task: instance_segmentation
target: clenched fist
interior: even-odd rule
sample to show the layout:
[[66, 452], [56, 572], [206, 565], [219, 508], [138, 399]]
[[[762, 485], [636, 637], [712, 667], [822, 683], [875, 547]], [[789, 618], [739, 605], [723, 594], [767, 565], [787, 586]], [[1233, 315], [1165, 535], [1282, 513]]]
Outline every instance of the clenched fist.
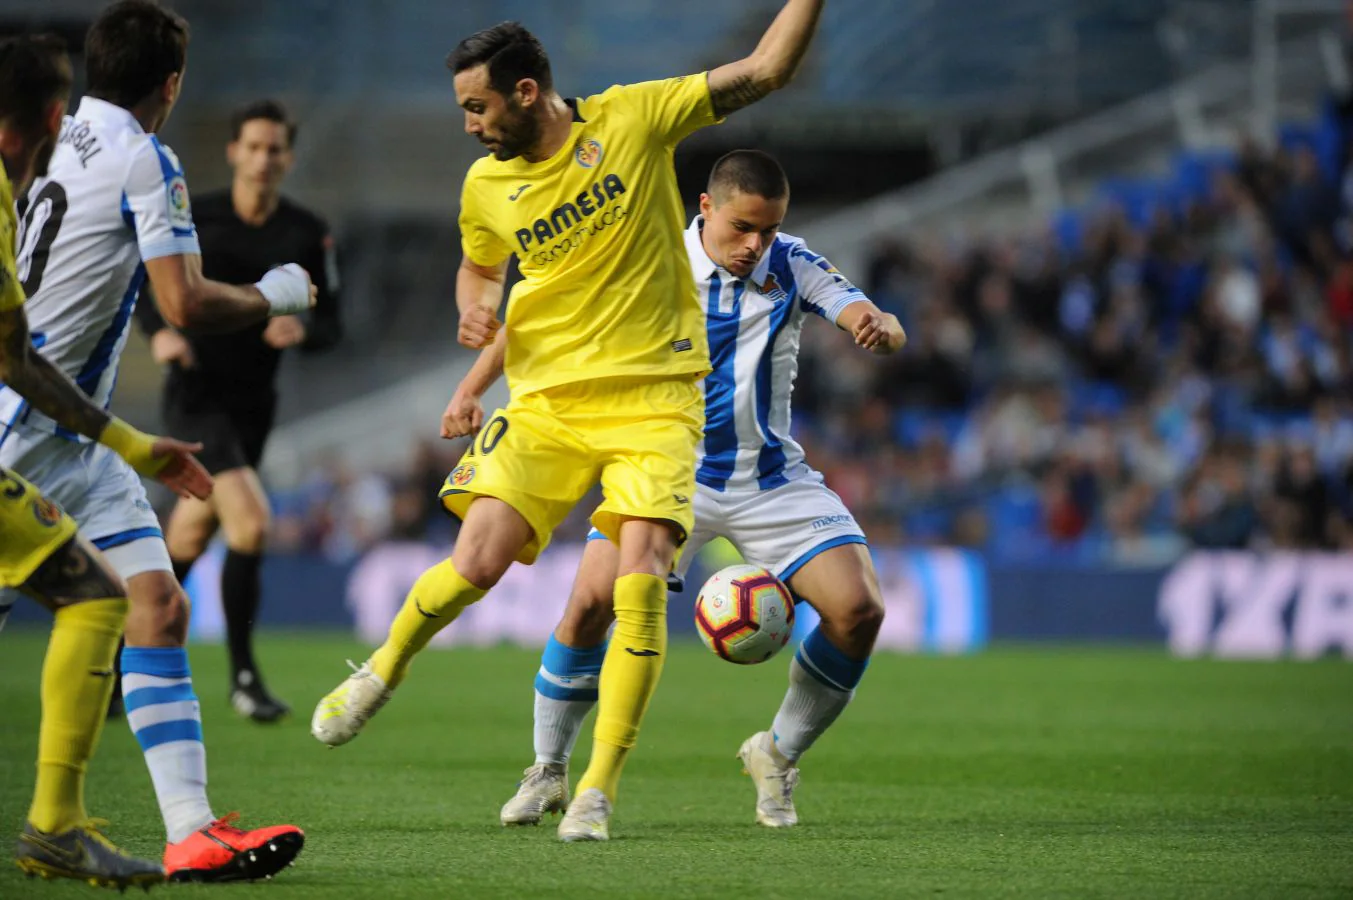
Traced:
[[872, 352], [884, 355], [893, 353], [901, 349], [906, 343], [906, 335], [897, 317], [891, 314], [871, 310], [863, 315], [855, 325], [853, 336], [857, 345]]
[[481, 349], [494, 341], [501, 324], [494, 311], [485, 306], [474, 306], [462, 313], [459, 324], [458, 341], [464, 346], [474, 349]]

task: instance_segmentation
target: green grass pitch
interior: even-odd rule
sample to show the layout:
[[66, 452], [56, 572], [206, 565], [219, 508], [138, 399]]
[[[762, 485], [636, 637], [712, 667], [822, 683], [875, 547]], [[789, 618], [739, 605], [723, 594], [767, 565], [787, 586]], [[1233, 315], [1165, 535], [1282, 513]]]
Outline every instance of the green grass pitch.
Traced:
[[[1161, 651], [1003, 648], [965, 658], [883, 655], [875, 659], [854, 705], [806, 760], [797, 799], [803, 826], [787, 833], [770, 832], [752, 824], [753, 790], [733, 757], [742, 738], [767, 724], [782, 695], [787, 655], [749, 670], [727, 665], [693, 644], [675, 647], [626, 775], [609, 845], [561, 845], [548, 827], [504, 831], [495, 816], [531, 757], [531, 684], [537, 653], [506, 649], [427, 652], [390, 704], [354, 744], [328, 751], [307, 734], [310, 709], [366, 651], [341, 636], [271, 634], [260, 649], [273, 685], [298, 711], [281, 727], [259, 726], [236, 718], [225, 700], [222, 648], [196, 645], [191, 655], [204, 712], [213, 803], [218, 814], [239, 808], [249, 823], [295, 822], [307, 830], [308, 844], [297, 865], [271, 882], [248, 886], [169, 886], [174, 895], [272, 896], [277, 898], [618, 897], [785, 897], [1278, 898], [1353, 897], [1353, 668], [1345, 663], [1248, 663], [1170, 660]], [[38, 716], [37, 678], [46, 635], [14, 629], [0, 637], [0, 821], [17, 834], [29, 800]], [[114, 820], [110, 835], [129, 849], [153, 856], [161, 850], [161, 824], [141, 757], [124, 721], [109, 725], [91, 770], [90, 812]], [[8, 862], [0, 866], [0, 898], [91, 896], [92, 887], [25, 880]], [[572, 775], [580, 775], [590, 739], [584, 734]]]

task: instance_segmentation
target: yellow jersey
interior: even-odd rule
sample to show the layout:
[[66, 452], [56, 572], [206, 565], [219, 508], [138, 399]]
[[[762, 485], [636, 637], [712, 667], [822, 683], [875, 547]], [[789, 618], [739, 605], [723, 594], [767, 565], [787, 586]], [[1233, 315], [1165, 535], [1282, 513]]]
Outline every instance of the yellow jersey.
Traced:
[[683, 242], [684, 214], [673, 166], [674, 147], [694, 130], [717, 122], [705, 74], [613, 87], [576, 103], [570, 139], [551, 158], [537, 163], [482, 157], [471, 166], [464, 182], [459, 220], [464, 254], [473, 263], [491, 268], [516, 253], [523, 278], [512, 290], [506, 314], [507, 342], [505, 370], [513, 397], [564, 384], [613, 376], [700, 376], [710, 369], [704, 320]]
[[26, 299], [25, 293], [17, 275], [16, 250], [17, 219], [11, 183], [2, 165], [0, 165], [0, 312], [23, 306]]

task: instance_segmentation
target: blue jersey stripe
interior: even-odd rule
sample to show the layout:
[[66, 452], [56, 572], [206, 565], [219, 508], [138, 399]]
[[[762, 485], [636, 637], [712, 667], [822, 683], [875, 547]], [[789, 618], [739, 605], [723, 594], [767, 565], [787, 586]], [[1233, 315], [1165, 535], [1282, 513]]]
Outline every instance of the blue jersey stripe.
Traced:
[[704, 456], [697, 470], [697, 481], [713, 489], [723, 491], [736, 463], [738, 444], [734, 413], [736, 345], [740, 329], [741, 303], [735, 301], [732, 315], [720, 313], [721, 280], [716, 272], [711, 276], [707, 296], [707, 327], [712, 369], [704, 381], [706, 404], [706, 426], [704, 436]]
[[797, 301], [797, 285], [781, 245], [777, 245], [771, 252], [781, 251], [772, 260], [771, 271], [788, 297], [777, 304], [771, 314], [767, 341], [757, 365], [755, 380], [756, 416], [759, 428], [764, 438], [764, 443], [758, 455], [757, 466], [758, 486], [764, 491], [787, 483], [784, 473], [786, 457], [781, 437], [774, 432], [769, 421], [774, 382], [773, 363], [779, 337], [790, 320]]
[[[135, 270], [117, 311], [109, 325], [100, 338], [89, 358], [73, 380], [88, 395], [93, 397], [112, 360], [115, 349], [127, 330], [138, 295], [146, 276], [145, 265], [141, 262]], [[72, 440], [77, 439], [77, 434], [59, 426], [55, 431], [58, 436]], [[111, 403], [111, 395], [107, 400]]]

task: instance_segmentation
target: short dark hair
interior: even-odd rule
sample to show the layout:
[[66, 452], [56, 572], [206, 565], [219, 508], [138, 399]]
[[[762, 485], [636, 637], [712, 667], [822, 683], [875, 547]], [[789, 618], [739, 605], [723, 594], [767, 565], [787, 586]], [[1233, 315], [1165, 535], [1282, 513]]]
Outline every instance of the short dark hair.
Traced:
[[288, 147], [294, 146], [295, 139], [299, 128], [287, 109], [280, 101], [273, 99], [263, 99], [248, 104], [239, 108], [232, 114], [230, 122], [232, 141], [238, 141], [246, 123], [255, 120], [267, 120], [284, 126], [286, 130]]
[[106, 8], [96, 19], [87, 33], [85, 47], [88, 94], [125, 108], [131, 108], [160, 86], [172, 75], [183, 72], [190, 33], [188, 25], [182, 17], [150, 0], [122, 0]]
[[52, 102], [67, 99], [72, 91], [73, 75], [64, 40], [53, 34], [15, 36], [0, 43], [0, 120], [24, 132], [40, 126]]
[[723, 196], [734, 191], [761, 197], [771, 201], [788, 196], [789, 184], [786, 174], [774, 157], [762, 151], [749, 149], [737, 149], [725, 154], [713, 165], [706, 190], [712, 196]]
[[478, 32], [461, 41], [449, 55], [445, 64], [456, 74], [482, 64], [486, 65], [490, 87], [504, 96], [510, 95], [519, 81], [528, 78], [535, 80], [543, 92], [553, 89], [552, 74], [548, 57], [540, 41], [519, 22], [508, 21]]

